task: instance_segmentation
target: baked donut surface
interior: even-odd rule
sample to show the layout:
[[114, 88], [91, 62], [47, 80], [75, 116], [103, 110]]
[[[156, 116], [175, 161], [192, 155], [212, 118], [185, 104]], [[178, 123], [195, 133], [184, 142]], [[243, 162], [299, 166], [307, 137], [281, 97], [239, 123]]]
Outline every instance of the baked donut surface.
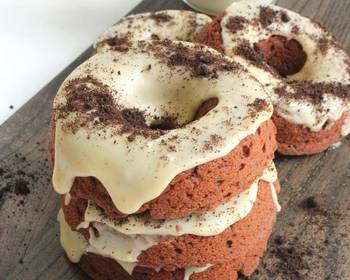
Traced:
[[[240, 57], [242, 62], [269, 90], [270, 96], [274, 104], [279, 152], [291, 155], [313, 154], [324, 150], [331, 144], [350, 133], [349, 121], [350, 101], [350, 60], [347, 54], [335, 40], [330, 33], [319, 24], [292, 11], [273, 5], [260, 5], [253, 2], [241, 1], [232, 4], [225, 12], [207, 25], [197, 37], [197, 41], [208, 45], [232, 57]], [[287, 137], [287, 129], [291, 129], [292, 137]]]
[[211, 21], [211, 18], [206, 15], [190, 11], [178, 10], [165, 10], [151, 13], [145, 13], [130, 15], [121, 19], [111, 27], [104, 32], [94, 43], [94, 47], [96, 51], [117, 50], [122, 51], [127, 49], [131, 41], [140, 40], [163, 40], [165, 39], [183, 41], [193, 41], [199, 32], [205, 25]]

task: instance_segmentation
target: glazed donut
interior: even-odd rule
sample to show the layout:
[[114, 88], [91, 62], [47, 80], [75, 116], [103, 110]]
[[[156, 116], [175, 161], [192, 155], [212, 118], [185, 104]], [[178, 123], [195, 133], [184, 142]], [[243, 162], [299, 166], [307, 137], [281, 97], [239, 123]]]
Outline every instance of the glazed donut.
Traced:
[[262, 6], [252, 1], [239, 1], [234, 3], [221, 15], [205, 27], [197, 37], [197, 41], [217, 49], [245, 65], [258, 80], [266, 86], [273, 102], [275, 111], [273, 119], [277, 129], [278, 151], [283, 154], [292, 155], [312, 154], [323, 151], [342, 137], [350, 134], [350, 58], [329, 33], [319, 24], [292, 11], [273, 5], [266, 5]]
[[[61, 87], [54, 101], [54, 120], [53, 124], [55, 135], [51, 137], [51, 149], [55, 153], [53, 179], [56, 190], [62, 194], [68, 193], [74, 183], [78, 181], [73, 178], [94, 177], [101, 183], [120, 212], [127, 214], [136, 212], [146, 203], [158, 197], [168, 186], [181, 185], [178, 189], [183, 197], [197, 194], [191, 188], [206, 188], [208, 184], [224, 185], [226, 196], [220, 196], [220, 191], [206, 197], [217, 205], [246, 189], [256, 178], [260, 176], [273, 157], [273, 152], [275, 148], [274, 129], [269, 120], [273, 111], [269, 103], [261, 99], [264, 95], [264, 88], [238, 64], [207, 48], [186, 43], [173, 43], [169, 41], [134, 42], [127, 52], [107, 52], [95, 55], [71, 73]], [[216, 107], [199, 119], [193, 121], [197, 109], [203, 102], [213, 98], [218, 100]], [[244, 182], [249, 185], [235, 187], [232, 175], [243, 171], [247, 166], [254, 175]], [[181, 209], [184, 200], [176, 200], [162, 206]], [[204, 199], [198, 198], [196, 211], [210, 208]], [[117, 194], [115, 185], [117, 181], [119, 186], [130, 185], [129, 189]], [[242, 163], [236, 163], [230, 152], [243, 158]], [[254, 160], [254, 166], [248, 164], [252, 155], [260, 158], [260, 162]], [[131, 162], [124, 163], [131, 155], [135, 157]], [[147, 185], [147, 193], [139, 192]], [[218, 178], [222, 181], [227, 180], [227, 185], [222, 182], [215, 182]], [[147, 176], [151, 170], [155, 177]], [[142, 186], [137, 183], [137, 179], [143, 182]], [[256, 144], [260, 150], [253, 149]], [[240, 104], [233, 107], [228, 104]], [[124, 149], [115, 149], [121, 145]], [[119, 174], [111, 170], [120, 170]], [[116, 161], [116, 157], [124, 160]], [[82, 180], [85, 184], [90, 181]], [[239, 150], [234, 149], [241, 146]]]
[[143, 13], [124, 17], [107, 30], [95, 41], [94, 45], [95, 51], [111, 50], [116, 49], [120, 50], [127, 49], [130, 41], [137, 40], [157, 40], [164, 39], [184, 41], [193, 41], [203, 27], [211, 21], [211, 18], [206, 15], [190, 11], [176, 10], [165, 10], [152, 13]]
[[[183, 274], [194, 268], [202, 269], [198, 274], [198, 278], [192, 277], [191, 279], [206, 279], [207, 273], [215, 273], [212, 279], [235, 280], [239, 272], [245, 275], [250, 275], [255, 269], [266, 248], [269, 236], [276, 217], [275, 205], [271, 198], [271, 193], [267, 183], [260, 181], [258, 195], [253, 208], [245, 218], [235, 223], [222, 232], [216, 235], [203, 237], [198, 235], [185, 234], [177, 236], [169, 235], [162, 241], [156, 242], [152, 239], [154, 235], [144, 235], [148, 242], [141, 242], [129, 242], [133, 244], [137, 243], [140, 247], [133, 251], [138, 256], [136, 264], [129, 261], [135, 260], [130, 255], [120, 253], [115, 246], [111, 246], [112, 242], [119, 244], [118, 239], [102, 242], [98, 240], [102, 237], [96, 238], [92, 236], [95, 231], [101, 237], [111, 230], [100, 226], [99, 222], [109, 224], [111, 228], [115, 225], [127, 228], [127, 224], [123, 224], [118, 220], [111, 220], [100, 213], [90, 214], [91, 208], [85, 212], [85, 216], [90, 222], [88, 230], [81, 227], [78, 232], [73, 232], [68, 224], [79, 215], [79, 221], [84, 225], [84, 220], [79, 209], [72, 204], [67, 206], [62, 203], [64, 215], [61, 211], [61, 231], [69, 235], [75, 235], [78, 240], [75, 250], [70, 249], [68, 238], [64, 238], [62, 243], [67, 249], [67, 253], [70, 258], [77, 258], [80, 262], [80, 266], [95, 279], [106, 279], [102, 278], [94, 278], [94, 272], [88, 268], [101, 265], [97, 272], [106, 275], [118, 270], [113, 279], [124, 280], [123, 276], [130, 274], [136, 279], [145, 279], [137, 275], [141, 272], [151, 274], [148, 279], [163, 279], [164, 275], [171, 273], [180, 274], [179, 278], [170, 277], [169, 279], [184, 279]], [[153, 232], [161, 231], [163, 226], [159, 224], [156, 228], [149, 220], [148, 229]], [[97, 262], [91, 259], [90, 253], [106, 256]], [[219, 268], [227, 271], [228, 275], [217, 274]], [[120, 264], [128, 273], [120, 269]], [[123, 258], [126, 262], [121, 262], [119, 258]], [[139, 256], [140, 248], [144, 249]], [[129, 251], [129, 246], [124, 249]], [[103, 248], [111, 248], [109, 251]], [[83, 253], [88, 250], [88, 254]], [[81, 259], [80, 255], [85, 256]]]
[[107, 275], [113, 275], [112, 279], [125, 279], [127, 273], [132, 280], [147, 277], [151, 279], [202, 279], [227, 270], [222, 279], [235, 278], [238, 272], [248, 275], [253, 272], [266, 247], [279, 206], [277, 199], [279, 188], [276, 170], [271, 160], [276, 149], [275, 129], [271, 119], [273, 109], [261, 84], [242, 66], [233, 60], [206, 46], [185, 42], [165, 40], [131, 41], [127, 49], [98, 52], [72, 72], [64, 82], [55, 97], [49, 145], [54, 170], [53, 183], [55, 189], [61, 196], [61, 210], [59, 216], [61, 228], [61, 243], [71, 261], [78, 263], [93, 279], [105, 279]]

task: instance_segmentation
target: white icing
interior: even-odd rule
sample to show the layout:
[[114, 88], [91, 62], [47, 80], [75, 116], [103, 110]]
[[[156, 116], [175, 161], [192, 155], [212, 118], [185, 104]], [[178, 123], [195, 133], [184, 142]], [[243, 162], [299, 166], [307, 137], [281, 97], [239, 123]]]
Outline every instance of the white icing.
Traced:
[[[261, 40], [269, 38], [271, 34], [284, 36], [288, 38], [297, 40], [302, 46], [308, 57], [307, 61], [301, 70], [296, 74], [288, 76], [288, 79], [301, 81], [308, 80], [315, 82], [339, 82], [346, 85], [350, 83], [350, 76], [346, 69], [349, 59], [347, 55], [343, 50], [330, 46], [323, 55], [320, 50], [317, 44], [317, 40], [323, 37], [331, 39], [330, 35], [325, 33], [320, 27], [313, 23], [309, 19], [289, 10], [272, 5], [267, 6], [274, 10], [286, 12], [290, 19], [287, 23], [274, 22], [266, 28], [264, 28], [258, 24], [246, 24], [243, 29], [233, 33], [225, 26], [230, 16], [241, 16], [252, 22], [259, 17], [260, 7], [259, 3], [254, 3], [254, 1], [242, 1], [233, 3], [226, 11], [226, 14], [221, 21], [223, 44], [226, 54], [233, 57], [236, 47], [240, 44], [240, 40], [248, 40], [252, 44]], [[304, 100], [294, 100], [290, 97], [278, 96], [274, 91], [274, 89], [283, 85], [282, 81], [266, 71], [243, 59], [235, 58], [248, 68], [258, 80], [266, 86], [275, 107], [276, 113], [291, 123], [302, 125], [309, 128], [313, 131], [319, 131], [327, 124], [331, 125], [342, 116], [342, 114], [350, 111], [350, 99], [343, 100], [330, 94], [326, 93], [324, 99], [320, 105], [315, 105], [308, 101]], [[343, 124], [342, 135], [344, 136], [350, 133], [350, 124]], [[292, 29], [295, 25], [299, 27], [300, 32], [297, 34], [292, 33]], [[286, 90], [292, 95], [294, 91], [293, 87], [287, 85]]]
[[118, 260], [116, 260], [123, 268], [127, 273], [128, 271], [129, 276], [130, 274], [131, 276], [134, 269], [137, 265], [137, 263], [133, 262], [126, 262]]
[[[135, 212], [145, 203], [159, 196], [177, 174], [201, 164], [217, 159], [226, 155], [236, 147], [242, 139], [254, 133], [260, 125], [272, 116], [272, 107], [270, 103], [267, 110], [252, 114], [250, 105], [258, 98], [268, 99], [261, 84], [244, 71], [231, 72], [218, 70], [218, 79], [211, 79], [200, 77], [193, 77], [185, 66], [176, 66], [169, 68], [166, 63], [160, 63], [152, 53], [144, 53], [138, 46], [133, 45], [127, 52], [104, 52], [96, 54], [72, 72], [62, 85], [54, 101], [54, 108], [58, 108], [66, 103], [66, 86], [74, 79], [92, 76], [110, 89], [113, 97], [124, 108], [137, 108], [146, 113], [146, 121], [148, 125], [154, 121], [154, 115], [162, 117], [164, 106], [170, 115], [177, 116], [180, 123], [192, 120], [195, 112], [203, 101], [216, 96], [219, 100], [218, 106], [200, 119], [191, 122], [179, 129], [172, 130], [156, 139], [137, 136], [131, 144], [128, 140], [128, 134], [113, 133], [118, 125], [89, 128], [79, 128], [74, 133], [64, 128], [76, 117], [76, 113], [71, 113], [65, 118], [60, 118], [56, 114], [55, 149], [55, 159], [53, 179], [54, 188], [61, 195], [69, 192], [75, 177], [93, 176], [103, 184], [117, 209], [124, 213], [130, 214]], [[219, 140], [212, 149], [205, 148], [212, 142], [213, 135]], [[168, 146], [161, 143], [173, 143], [176, 138], [175, 150], [169, 150]], [[144, 71], [148, 65], [152, 65], [151, 71]], [[192, 43], [182, 43], [186, 46], [192, 47]], [[213, 49], [205, 49], [216, 54]], [[120, 71], [120, 75], [110, 75]], [[92, 83], [86, 87], [95, 87]], [[167, 52], [165, 46], [163, 51]]]
[[[106, 248], [102, 248], [98, 249], [87, 243], [83, 236], [77, 231], [72, 231], [67, 223], [64, 218], [61, 208], [58, 215], [58, 219], [60, 224], [60, 241], [62, 246], [71, 262], [75, 263], [79, 262], [81, 258], [84, 254], [88, 252], [92, 252], [100, 254], [103, 256], [111, 258], [118, 262], [123, 268], [127, 272], [131, 275], [134, 269], [138, 264], [134, 261], [124, 261], [116, 258], [116, 254], [111, 254], [110, 250], [106, 250]], [[185, 273], [184, 280], [188, 279], [192, 274], [202, 272], [208, 269], [211, 265], [209, 264], [203, 267], [189, 267], [185, 269]], [[160, 268], [155, 269], [158, 273], [160, 270]], [[89, 233], [93, 234], [92, 232]]]
[[69, 204], [71, 200], [71, 196], [70, 193], [66, 193], [64, 199], [64, 204], [67, 205]]
[[350, 134], [350, 111], [349, 111], [347, 116], [342, 127], [341, 134], [343, 136], [348, 136], [346, 135]]
[[185, 269], [184, 278], [184, 280], [189, 280], [192, 274], [200, 273], [205, 271], [211, 267], [213, 265], [209, 264], [205, 265], [207, 266], [199, 267], [189, 267]]
[[[62, 209], [60, 209], [58, 216], [58, 220], [60, 224], [60, 242], [67, 255], [71, 262], [75, 263], [79, 262], [82, 256], [88, 252], [100, 254], [100, 255], [111, 258], [118, 262], [129, 274], [131, 274], [136, 265], [135, 252], [137, 246], [144, 248], [148, 248], [145, 244], [151, 240], [143, 242], [139, 239], [135, 238], [136, 242], [132, 242], [134, 246], [129, 253], [127, 249], [128, 240], [132, 238], [129, 236], [123, 238], [123, 242], [114, 234], [112, 236], [107, 233], [105, 229], [98, 228], [103, 235], [100, 240], [96, 240], [94, 233], [90, 229], [90, 235], [89, 244], [86, 240], [78, 231], [73, 231], [66, 222], [64, 216]], [[117, 247], [112, 243], [116, 241], [118, 244], [118, 250], [114, 252], [113, 248]], [[103, 244], [108, 245], [104, 248]], [[109, 241], [105, 240], [110, 237]]]
[[276, 190], [274, 184], [270, 182], [269, 184], [271, 191], [273, 203], [275, 204], [276, 210], [278, 212], [282, 211], [281, 210], [281, 207], [278, 201], [278, 198]]
[[[152, 39], [152, 35], [157, 35], [159, 39], [164, 39], [184, 41], [193, 41], [201, 29], [207, 24], [211, 22], [211, 18], [206, 15], [201, 14], [190, 11], [174, 10], [166, 10], [153, 13], [145, 13], [127, 16], [116, 23], [102, 34], [95, 42], [94, 47], [99, 51], [108, 50], [110, 47], [105, 42], [106, 39], [113, 38], [122, 38], [126, 37], [130, 40], [147, 40]], [[158, 22], [152, 19], [152, 15], [158, 15], [156, 14], [167, 15], [171, 17], [170, 21]]]
[[[194, 9], [199, 11], [205, 13], [212, 15], [216, 15], [224, 11], [232, 2], [241, 1], [253, 1], [251, 0], [215, 0], [217, 1], [209, 0], [184, 0], [184, 2]], [[261, 4], [269, 4], [274, 3], [277, 1], [275, 0], [257, 0], [255, 1]]]
[[113, 229], [117, 235], [121, 234], [134, 236], [135, 235], [175, 236], [180, 236], [186, 234], [191, 234], [199, 236], [213, 236], [221, 233], [232, 225], [245, 217], [249, 214], [257, 197], [258, 188], [258, 184], [260, 180], [266, 181], [271, 185], [272, 197], [278, 211], [281, 210], [277, 200], [277, 196], [273, 184], [277, 179], [277, 172], [272, 161], [270, 165], [264, 172], [261, 178], [258, 179], [245, 191], [219, 206], [212, 211], [199, 213], [195, 213], [187, 217], [177, 219], [161, 221], [155, 220], [147, 215], [131, 215], [127, 217], [127, 221], [122, 221], [118, 219], [114, 219], [104, 214], [103, 211], [90, 201], [84, 215], [84, 220], [77, 228], [85, 228], [89, 227], [90, 223], [99, 223], [104, 224]]
[[58, 215], [58, 219], [60, 226], [60, 240], [61, 246], [62, 246], [71, 262], [75, 263], [79, 262], [79, 261], [81, 257], [86, 251], [88, 244], [84, 237], [77, 231], [72, 231], [67, 223], [64, 218], [64, 215], [62, 209], [60, 209]]
[[128, 262], [136, 262], [138, 257], [141, 253], [143, 251], [158, 243], [160, 237], [152, 235], [129, 235], [121, 234], [117, 232], [112, 228], [107, 225], [102, 224], [98, 223], [93, 223], [94, 228], [98, 231], [98, 236], [96, 236], [91, 228], [89, 229], [90, 233], [89, 244], [90, 246], [86, 248], [88, 252], [96, 253], [105, 256], [110, 257], [119, 261]]

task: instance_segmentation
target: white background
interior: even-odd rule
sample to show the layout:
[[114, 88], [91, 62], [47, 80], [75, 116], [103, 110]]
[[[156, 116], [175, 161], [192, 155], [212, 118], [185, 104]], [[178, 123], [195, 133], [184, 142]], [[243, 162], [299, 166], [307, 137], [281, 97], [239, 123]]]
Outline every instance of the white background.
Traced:
[[[0, 125], [4, 121], [70, 63], [90, 45], [98, 35], [133, 8], [141, 0], [0, 0], [0, 53], [1, 57], [0, 68]], [[9, 105], [13, 105], [14, 109], [10, 110]]]

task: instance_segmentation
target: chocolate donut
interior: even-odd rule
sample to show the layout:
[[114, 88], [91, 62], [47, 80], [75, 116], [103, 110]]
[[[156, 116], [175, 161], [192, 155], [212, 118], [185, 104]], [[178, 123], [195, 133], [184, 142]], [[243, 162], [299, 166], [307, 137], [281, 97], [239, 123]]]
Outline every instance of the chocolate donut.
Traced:
[[232, 280], [240, 273], [247, 275], [252, 273], [264, 251], [279, 209], [277, 198], [279, 187], [276, 170], [271, 160], [276, 149], [275, 128], [271, 120], [272, 108], [262, 85], [239, 63], [206, 46], [185, 42], [165, 40], [153, 40], [143, 41], [131, 40], [126, 49], [116, 49], [98, 52], [72, 72], [63, 83], [55, 97], [50, 132], [49, 149], [54, 170], [53, 183], [55, 189], [61, 196], [61, 210], [59, 216], [61, 228], [61, 243], [71, 261], [77, 263], [94, 279], [207, 279], [225, 271]]
[[350, 58], [328, 31], [318, 23], [289, 10], [273, 5], [260, 5], [254, 2], [246, 1], [240, 1], [234, 3], [223, 13], [206, 26], [197, 37], [197, 41], [215, 48], [245, 65], [258, 80], [265, 85], [274, 104], [274, 120], [277, 130], [278, 151], [283, 154], [292, 155], [298, 155], [318, 153], [326, 149], [332, 144], [350, 133]]

